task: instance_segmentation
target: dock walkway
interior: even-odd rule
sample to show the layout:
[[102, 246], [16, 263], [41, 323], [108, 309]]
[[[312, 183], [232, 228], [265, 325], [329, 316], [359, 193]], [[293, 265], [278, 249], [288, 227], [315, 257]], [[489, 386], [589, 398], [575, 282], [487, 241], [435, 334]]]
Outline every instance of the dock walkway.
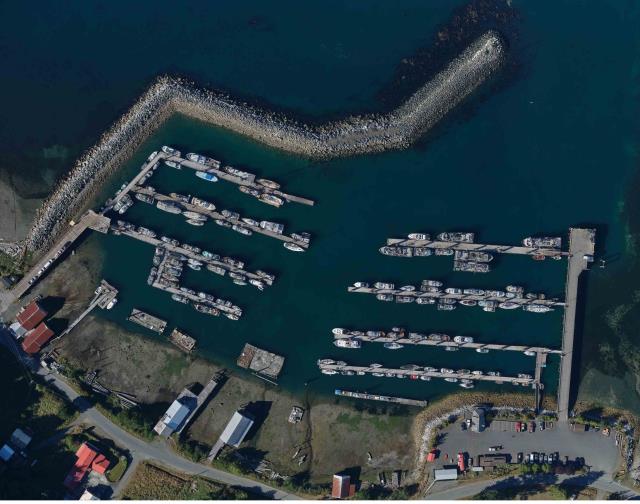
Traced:
[[339, 389], [335, 389], [334, 393], [338, 396], [360, 399], [371, 400], [418, 407], [425, 407], [428, 405], [428, 401], [424, 400], [418, 400], [406, 398], [376, 394], [372, 394], [364, 392], [358, 392]]
[[593, 261], [593, 257], [595, 250], [595, 229], [570, 228], [569, 262], [567, 272], [565, 297], [566, 305], [563, 322], [563, 356], [561, 360], [558, 395], [558, 413], [560, 421], [568, 421], [569, 407], [575, 331], [576, 308], [578, 295], [579, 280], [583, 271], [588, 269], [589, 263]]
[[203, 389], [195, 398], [195, 406], [192, 408], [180, 427], [177, 432], [180, 433], [184, 430], [198, 412], [215, 389], [220, 381], [218, 374], [211, 379]]

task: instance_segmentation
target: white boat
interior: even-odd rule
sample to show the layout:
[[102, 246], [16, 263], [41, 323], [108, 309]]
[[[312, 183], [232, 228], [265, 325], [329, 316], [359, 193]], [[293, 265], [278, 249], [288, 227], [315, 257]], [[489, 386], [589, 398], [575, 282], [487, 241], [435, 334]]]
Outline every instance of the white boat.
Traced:
[[517, 303], [509, 302], [505, 302], [498, 304], [498, 307], [502, 309], [507, 309], [507, 310], [519, 308], [521, 305]]
[[178, 162], [170, 160], [165, 160], [165, 164], [170, 167], [176, 169], [181, 169], [181, 164]]
[[296, 244], [291, 242], [285, 242], [283, 245], [285, 248], [291, 251], [298, 252], [304, 252], [304, 248], [303, 248]]
[[401, 291], [410, 292], [412, 292], [416, 290], [415, 286], [411, 285], [401, 286], [400, 289]]
[[255, 279], [249, 279], [249, 283], [260, 290], [263, 291], [265, 286], [264, 283], [259, 280]]
[[453, 369], [447, 368], [441, 368], [440, 371], [443, 374], [453, 374], [455, 371]]
[[423, 280], [421, 285], [425, 285], [431, 287], [441, 287], [443, 286], [443, 282], [434, 280]]
[[473, 370], [471, 374], [478, 376], [482, 376], [483, 374], [483, 372], [478, 370]]
[[359, 288], [368, 288], [369, 286], [370, 285], [366, 282], [355, 282], [354, 285], [354, 287]]
[[218, 177], [217, 177], [211, 173], [200, 171], [196, 171], [195, 175], [200, 178], [207, 181], [212, 182], [216, 182], [218, 181]]
[[553, 310], [554, 309], [550, 307], [545, 305], [535, 304], [530, 304], [528, 305], [524, 305], [523, 308], [524, 311], [535, 313], [546, 313]]
[[373, 368], [381, 368], [384, 366], [381, 364], [377, 363], [373, 363], [368, 367]]
[[431, 377], [426, 375], [421, 375], [420, 378], [420, 380], [425, 381], [430, 381], [431, 379]]
[[194, 153], [187, 153], [186, 155], [187, 159], [193, 162], [200, 164], [206, 164], [207, 160], [205, 156]]
[[346, 338], [344, 339], [338, 339], [333, 342], [335, 346], [340, 348], [357, 349], [361, 348], [362, 345], [360, 341], [358, 340]]
[[186, 218], [195, 220], [199, 220], [206, 221], [207, 217], [197, 212], [191, 211], [184, 211], [183, 214]]
[[446, 348], [445, 346], [445, 351], [454, 352], [459, 350], [459, 348], [455, 346], [447, 346]]
[[461, 387], [465, 389], [472, 389], [474, 388], [474, 384], [472, 383], [460, 383], [460, 387]]
[[396, 342], [386, 342], [388, 343], [384, 343], [383, 347], [386, 349], [389, 349], [394, 350], [404, 348], [404, 346]]
[[317, 362], [318, 365], [330, 365], [335, 363], [336, 362], [332, 359], [319, 359]]
[[191, 225], [198, 227], [202, 226], [204, 225], [204, 221], [202, 220], [191, 219], [187, 219], [186, 222]]
[[276, 190], [280, 188], [280, 184], [276, 182], [267, 179], [261, 178], [256, 180], [256, 184], [257, 183], [261, 185], [270, 189]]
[[416, 299], [416, 303], [422, 305], [431, 305], [436, 303], [436, 299], [428, 297], [419, 297]]
[[321, 373], [327, 375], [334, 375], [338, 374], [338, 371], [331, 369], [321, 369]]
[[526, 350], [525, 352], [524, 350], [524, 355], [529, 356], [535, 356], [536, 354], [537, 353], [531, 350]]
[[158, 153], [158, 151], [154, 151], [148, 156], [147, 161], [150, 161], [156, 157]]
[[449, 287], [451, 288], [446, 288], [445, 291], [448, 294], [457, 295], [461, 295], [463, 291], [459, 288], [455, 288]]
[[259, 227], [259, 222], [251, 218], [246, 218], [246, 217], [241, 219], [244, 223], [255, 227]]
[[377, 282], [375, 283], [374, 284], [374, 288], [379, 289], [392, 290], [394, 289], [394, 285], [393, 283], [381, 282]]
[[476, 351], [478, 353], [484, 354], [489, 353], [489, 349], [483, 348], [477, 348]]
[[467, 343], [473, 343], [474, 341], [473, 337], [466, 336], [462, 336], [458, 335], [453, 337], [454, 342], [462, 344]]
[[284, 204], [284, 200], [281, 198], [272, 194], [263, 193], [258, 196], [259, 201], [260, 201], [267, 204], [278, 207], [282, 206]]
[[167, 146], [162, 146], [161, 149], [163, 152], [169, 155], [174, 156], [180, 157], [182, 153], [178, 150], [174, 148]]
[[429, 234], [421, 233], [409, 233], [408, 237], [413, 240], [421, 240], [423, 241], [430, 240], [430, 236]]
[[348, 334], [348, 332], [346, 329], [342, 328], [334, 328], [333, 327], [332, 332], [334, 335], [341, 335]]
[[253, 234], [253, 231], [245, 227], [240, 225], [235, 224], [232, 226], [232, 230], [244, 235], [249, 236]]
[[191, 200], [191, 204], [208, 210], [213, 211], [217, 208], [214, 204], [202, 199], [196, 198], [198, 197], [192, 197]]
[[107, 310], [111, 310], [117, 303], [118, 299], [114, 297], [107, 305], [106, 308]]
[[453, 383], [455, 383], [459, 380], [457, 378], [449, 377], [443, 379], [445, 380], [445, 381]]

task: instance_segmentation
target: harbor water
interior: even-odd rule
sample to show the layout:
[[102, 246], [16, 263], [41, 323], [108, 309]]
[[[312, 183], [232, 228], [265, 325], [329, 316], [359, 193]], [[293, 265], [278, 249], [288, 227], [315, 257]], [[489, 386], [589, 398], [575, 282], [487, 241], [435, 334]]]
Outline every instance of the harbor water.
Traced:
[[[428, 383], [388, 378], [322, 376], [314, 362], [321, 357], [339, 358], [353, 364], [422, 365], [533, 374], [535, 358], [512, 352], [477, 353], [412, 347], [390, 352], [371, 342], [358, 351], [335, 348], [331, 328], [382, 329], [401, 326], [411, 331], [469, 335], [482, 342], [560, 347], [562, 311], [540, 314], [506, 310], [489, 313], [460, 306], [452, 312], [437, 312], [435, 307], [376, 302], [374, 296], [346, 293], [353, 281], [390, 281], [399, 286], [436, 278], [451, 286], [502, 289], [508, 284], [523, 285], [528, 290], [562, 298], [566, 261], [534, 261], [525, 257], [496, 256], [489, 274], [453, 273], [451, 257], [392, 258], [377, 252], [388, 237], [404, 237], [408, 232], [474, 231], [479, 242], [516, 244], [526, 236], [539, 233], [565, 236], [569, 226], [596, 226], [600, 254], [621, 259], [590, 272], [586, 307], [599, 306], [584, 322], [588, 329], [607, 309], [602, 293], [628, 265], [622, 207], [627, 185], [637, 167], [638, 137], [637, 67], [640, 42], [633, 27], [640, 19], [639, 8], [608, 1], [597, 9], [576, 9], [572, 2], [514, 3], [510, 62], [504, 74], [453, 113], [417, 145], [404, 151], [319, 162], [292, 157], [182, 116], [173, 117], [150, 138], [103, 192], [103, 198], [133, 176], [150, 152], [167, 143], [185, 152], [198, 152], [281, 183], [284, 191], [316, 200], [314, 208], [290, 203], [277, 210], [244, 195], [232, 183], [208, 183], [187, 170], [159, 169], [149, 183], [165, 195], [172, 191], [198, 196], [249, 217], [284, 222], [287, 232], [309, 231], [313, 237], [309, 251], [299, 254], [285, 250], [280, 242], [264, 236], [243, 236], [210, 223], [198, 228], [136, 200], [124, 219], [211, 251], [244, 260], [250, 270], [261, 269], [277, 274], [275, 285], [262, 292], [207, 272], [184, 269], [183, 284], [230, 300], [245, 310], [239, 322], [200, 314], [146, 284], [154, 248], [124, 236], [91, 236], [106, 249], [103, 277], [120, 290], [120, 301], [112, 311], [98, 314], [148, 338], [167, 339], [125, 321], [133, 306], [169, 321], [167, 334], [176, 326], [197, 339], [199, 354], [232, 367], [246, 341], [287, 357], [279, 385], [295, 392], [332, 393], [334, 387], [428, 400], [461, 388], [435, 379]], [[14, 30], [40, 30], [41, 38], [22, 33], [23, 55], [7, 54], [15, 78], [1, 83], [6, 120], [0, 128], [0, 150], [12, 168], [4, 168], [25, 194], [32, 196], [46, 186], [128, 106], [158, 73], [176, 73], [316, 120], [384, 108], [378, 92], [387, 89], [401, 61], [432, 45], [436, 32], [464, 2], [442, 0], [435, 2], [407, 2], [392, 11], [387, 3], [328, 2], [316, 5], [243, 3], [200, 4], [181, 10], [155, 5], [152, 16], [141, 7], [139, 12], [117, 13], [117, 4], [72, 6], [63, 13], [41, 11], [41, 23], [12, 23], [0, 37], [8, 40]], [[601, 368], [597, 345], [589, 344], [602, 335], [586, 329], [582, 369]], [[548, 394], [556, 390], [559, 358], [551, 356], [543, 376]], [[1, 8], [12, 20], [26, 15], [20, 5]], [[22, 96], [34, 110], [29, 115], [18, 109], [20, 100], [8, 100], [7, 95]], [[517, 391], [517, 387], [479, 384], [476, 389]], [[70, 45], [79, 33], [87, 43]], [[50, 36], [46, 53], [40, 44]], [[33, 178], [31, 186], [19, 174]]]

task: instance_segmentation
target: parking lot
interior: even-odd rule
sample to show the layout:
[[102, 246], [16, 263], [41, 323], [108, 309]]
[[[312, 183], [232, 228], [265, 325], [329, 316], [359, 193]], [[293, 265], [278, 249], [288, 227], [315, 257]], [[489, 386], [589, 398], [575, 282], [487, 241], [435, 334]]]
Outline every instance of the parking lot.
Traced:
[[462, 430], [459, 421], [442, 430], [444, 438], [439, 446], [440, 456], [433, 465], [437, 468], [451, 463], [450, 458], [456, 463], [457, 452], [465, 452], [477, 462], [478, 455], [490, 454], [489, 447], [502, 445], [502, 448], [495, 453], [510, 454], [513, 462], [517, 462], [517, 453], [522, 452], [526, 456], [530, 452], [549, 453], [559, 452], [560, 461], [564, 461], [566, 455], [571, 461], [581, 456], [592, 471], [600, 471], [610, 476], [615, 472], [621, 459], [615, 441], [615, 436], [606, 437], [600, 431], [576, 432], [572, 431], [567, 424], [555, 424], [554, 428], [541, 431], [537, 428], [534, 433], [524, 432], [496, 432], [488, 429], [480, 433]]

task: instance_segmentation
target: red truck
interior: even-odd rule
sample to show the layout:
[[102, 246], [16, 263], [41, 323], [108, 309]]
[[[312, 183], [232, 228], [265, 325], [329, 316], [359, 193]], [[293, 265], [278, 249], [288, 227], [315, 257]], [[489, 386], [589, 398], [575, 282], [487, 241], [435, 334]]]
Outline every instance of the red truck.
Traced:
[[465, 472], [466, 470], [466, 464], [465, 455], [463, 452], [459, 452], [458, 455], [458, 468], [461, 472]]

